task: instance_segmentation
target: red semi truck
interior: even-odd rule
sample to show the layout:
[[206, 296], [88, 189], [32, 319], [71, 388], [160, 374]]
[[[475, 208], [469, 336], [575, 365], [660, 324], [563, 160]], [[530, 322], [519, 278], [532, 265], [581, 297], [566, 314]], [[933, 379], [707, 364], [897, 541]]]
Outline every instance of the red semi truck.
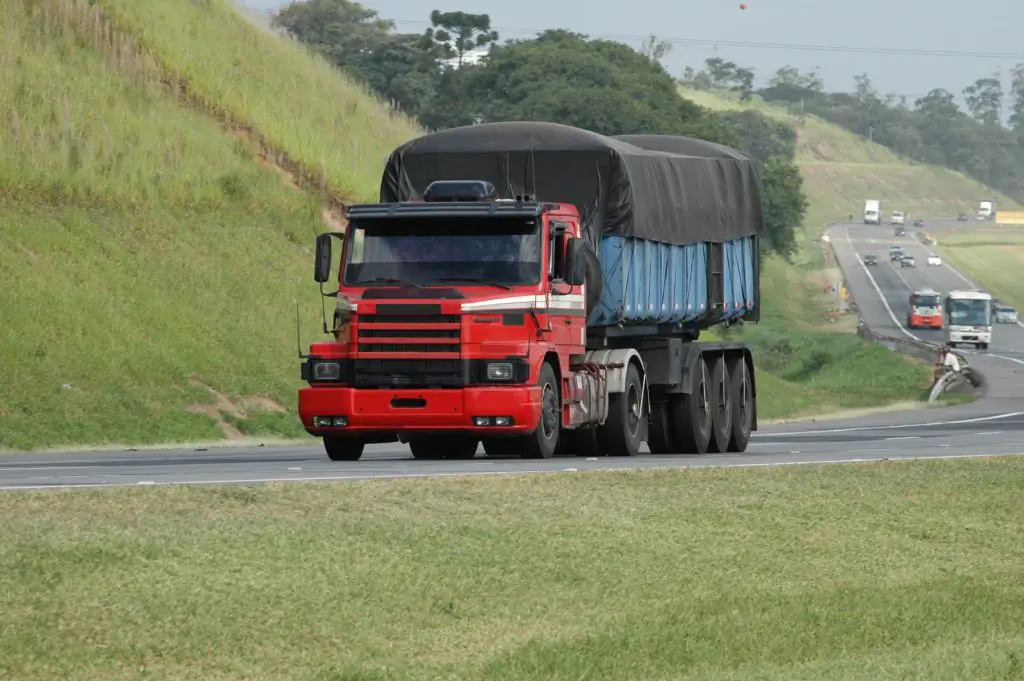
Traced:
[[312, 344], [301, 373], [308, 385], [299, 391], [299, 415], [308, 433], [322, 438], [330, 460], [357, 461], [368, 443], [406, 442], [417, 459], [472, 459], [481, 443], [488, 454], [546, 459], [562, 451], [587, 456], [634, 456], [646, 440], [652, 453], [743, 452], [757, 423], [754, 364], [748, 347], [736, 342], [698, 342], [700, 330], [718, 324], [757, 320], [759, 304], [759, 240], [762, 224], [760, 181], [752, 161], [734, 150], [687, 138], [642, 135], [610, 138], [566, 126], [544, 123], [501, 123], [446, 130], [406, 143], [391, 155], [383, 176], [380, 203], [351, 206], [346, 232], [321, 234], [316, 241], [315, 280], [322, 285], [331, 279], [333, 239], [343, 243], [336, 301], [329, 339]]

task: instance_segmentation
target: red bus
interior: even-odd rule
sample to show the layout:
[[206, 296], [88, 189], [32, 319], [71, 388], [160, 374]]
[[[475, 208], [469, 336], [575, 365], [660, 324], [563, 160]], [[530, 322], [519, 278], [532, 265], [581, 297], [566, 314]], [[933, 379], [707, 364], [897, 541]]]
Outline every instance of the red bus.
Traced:
[[909, 310], [907, 320], [907, 328], [924, 328], [939, 329], [943, 328], [943, 316], [941, 306], [941, 297], [939, 293], [930, 289], [912, 291], [909, 298]]

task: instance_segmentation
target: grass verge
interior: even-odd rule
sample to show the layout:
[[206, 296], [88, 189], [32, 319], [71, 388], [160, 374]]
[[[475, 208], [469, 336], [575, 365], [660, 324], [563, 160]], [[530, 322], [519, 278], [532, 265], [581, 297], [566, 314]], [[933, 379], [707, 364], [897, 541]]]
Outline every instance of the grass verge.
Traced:
[[209, 488], [181, 487], [0, 495], [0, 628], [5, 634], [0, 676], [25, 681], [134, 679], [515, 680], [642, 679], [761, 680], [1017, 679], [1024, 657], [1024, 515], [1020, 508], [1024, 459], [1005, 459], [752, 469], [704, 469], [404, 482]]
[[1024, 269], [1024, 236], [1018, 227], [993, 227], [983, 228], [973, 227], [942, 232], [935, 247], [940, 255], [952, 266], [981, 285], [996, 297], [1014, 306], [1019, 310], [1024, 310], [1024, 279], [1020, 274]]

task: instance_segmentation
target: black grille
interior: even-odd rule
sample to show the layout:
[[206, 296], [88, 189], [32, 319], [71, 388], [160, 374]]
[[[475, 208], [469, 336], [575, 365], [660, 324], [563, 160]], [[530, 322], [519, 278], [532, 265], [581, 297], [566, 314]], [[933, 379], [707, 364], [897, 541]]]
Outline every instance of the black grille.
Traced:
[[460, 343], [431, 344], [419, 343], [358, 343], [358, 351], [362, 353], [406, 353], [410, 352], [425, 353], [460, 353]]
[[360, 329], [359, 334], [360, 339], [371, 338], [443, 338], [458, 339], [460, 335], [459, 329]]
[[379, 314], [360, 314], [357, 319], [359, 323], [372, 324], [460, 324], [460, 315], [428, 314]]
[[427, 359], [417, 360], [395, 359], [382, 359], [378, 360], [362, 359], [355, 361], [354, 380], [356, 387], [369, 388], [418, 388], [461, 387], [464, 383], [462, 360], [447, 360]]

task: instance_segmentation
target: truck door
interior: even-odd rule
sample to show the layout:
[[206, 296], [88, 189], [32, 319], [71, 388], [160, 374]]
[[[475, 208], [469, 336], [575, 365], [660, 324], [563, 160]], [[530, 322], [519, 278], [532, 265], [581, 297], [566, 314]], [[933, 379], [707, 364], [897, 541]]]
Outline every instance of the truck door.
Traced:
[[575, 234], [575, 224], [562, 220], [552, 219], [549, 224], [550, 241], [549, 250], [549, 261], [548, 304], [553, 342], [560, 347], [585, 345], [586, 324], [584, 291], [582, 286], [571, 286], [564, 281], [564, 267], [567, 240]]

